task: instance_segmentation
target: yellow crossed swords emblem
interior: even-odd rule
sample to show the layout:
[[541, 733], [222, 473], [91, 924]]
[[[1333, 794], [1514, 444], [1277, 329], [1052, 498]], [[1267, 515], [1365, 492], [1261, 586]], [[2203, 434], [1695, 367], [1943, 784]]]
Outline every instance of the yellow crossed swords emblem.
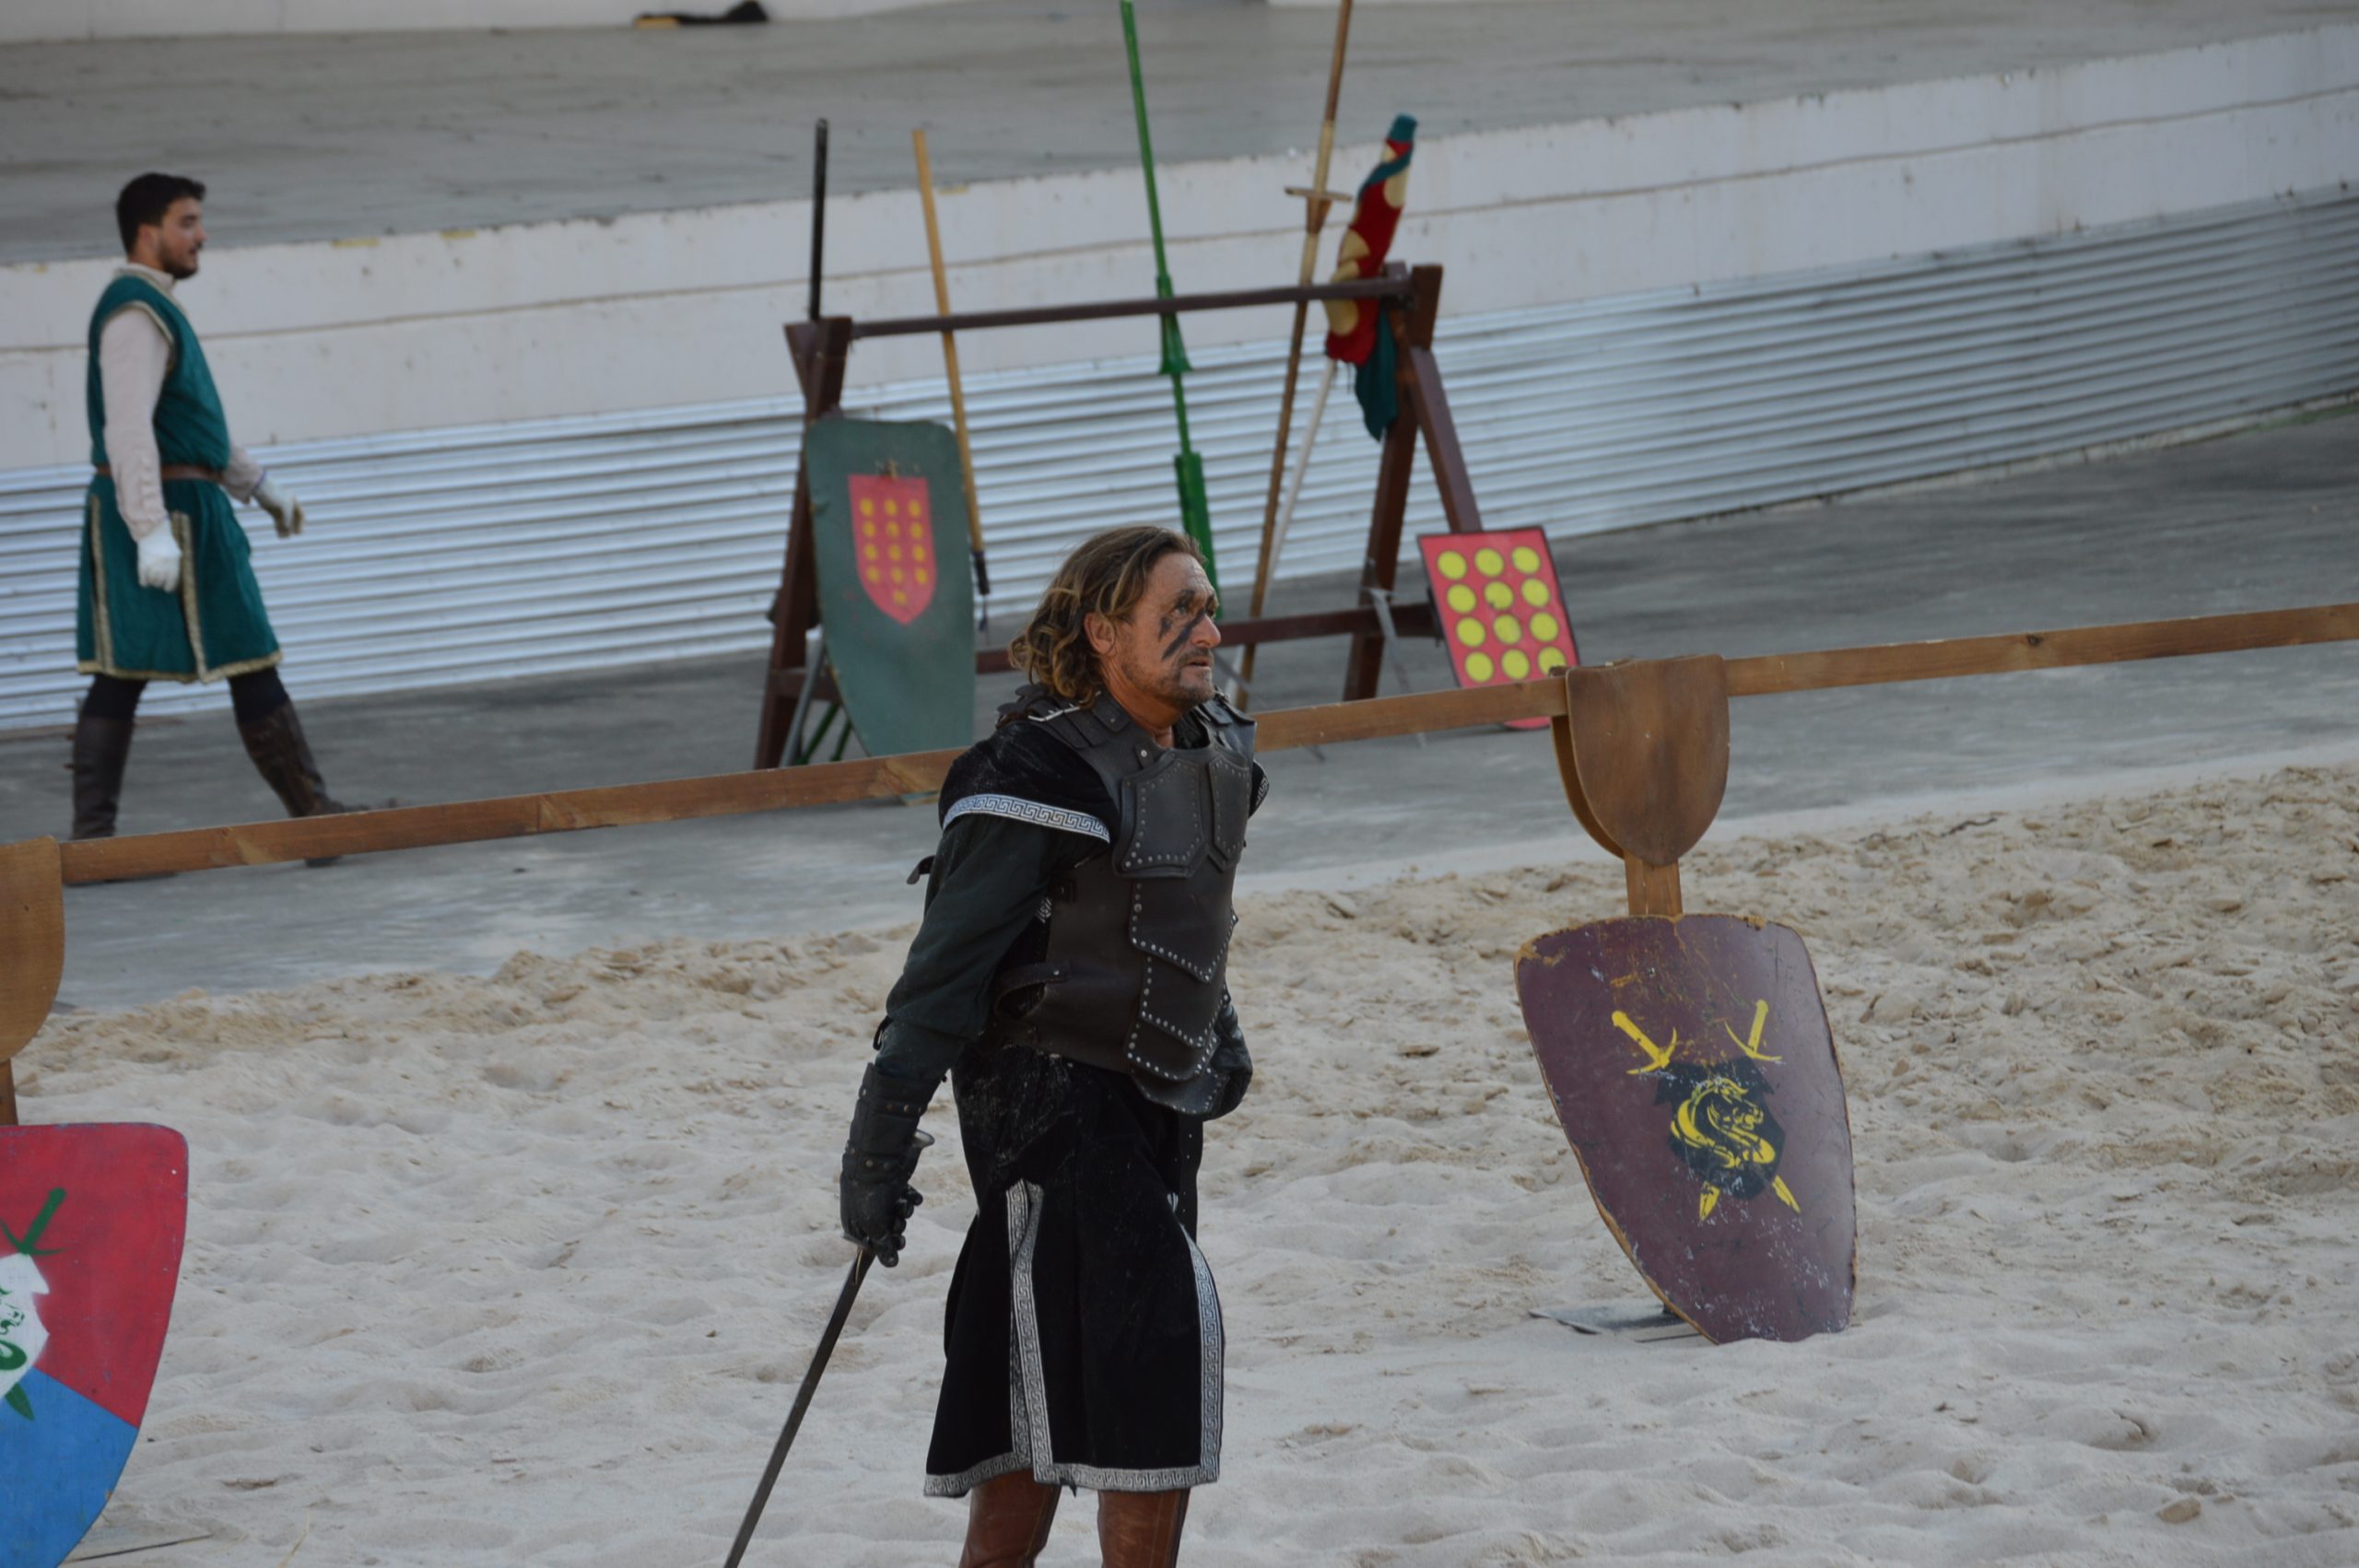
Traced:
[[[1774, 1167], [1780, 1151], [1758, 1131], [1767, 1116], [1743, 1083], [1724, 1074], [1711, 1073], [1695, 1083], [1672, 1117], [1672, 1137], [1708, 1165], [1716, 1164], [1731, 1173], [1756, 1166]], [[1667, 1046], [1658, 1046], [1625, 1012], [1616, 1010], [1611, 1016], [1612, 1023], [1638, 1047], [1648, 1059], [1628, 1071], [1628, 1075], [1652, 1074], [1669, 1068], [1681, 1044], [1675, 1028]], [[1766, 1000], [1756, 1001], [1748, 1036], [1741, 1037], [1724, 1022], [1724, 1031], [1745, 1058], [1772, 1064], [1782, 1059], [1760, 1049], [1768, 1010]], [[1789, 1208], [1799, 1213], [1802, 1206], [1774, 1168], [1766, 1172], [1769, 1187]], [[1710, 1218], [1723, 1189], [1708, 1182], [1699, 1198], [1699, 1219]]]

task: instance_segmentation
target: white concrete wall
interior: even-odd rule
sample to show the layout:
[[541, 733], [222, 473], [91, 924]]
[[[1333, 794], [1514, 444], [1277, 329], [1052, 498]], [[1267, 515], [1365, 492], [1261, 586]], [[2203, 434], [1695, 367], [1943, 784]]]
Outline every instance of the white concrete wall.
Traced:
[[[63, 41], [99, 39], [288, 32], [306, 33], [628, 26], [640, 11], [722, 12], [735, 0], [0, 0], [0, 42]], [[773, 19], [837, 18], [945, 2], [948, 0], [762, 0]]]
[[[1421, 146], [1395, 255], [1446, 263], [1445, 312], [1498, 310], [1875, 259], [2186, 212], [2359, 178], [2359, 28], [2342, 27], [2068, 68], [1438, 139]], [[780, 325], [803, 311], [808, 204], [796, 202], [560, 224], [240, 250], [222, 234], [182, 298], [201, 328], [241, 439], [261, 443], [759, 396], [792, 386]], [[1114, 170], [946, 190], [941, 203], [956, 304], [965, 310], [1144, 294], [1153, 276], [1139, 178]], [[0, 470], [76, 462], [88, 454], [82, 399], [88, 310], [111, 268], [79, 262], [0, 269]], [[1183, 291], [1250, 287], [1289, 278], [1299, 251], [1299, 208], [1281, 189], [1305, 177], [1307, 157], [1165, 166], [1162, 193], [1174, 277]], [[922, 313], [932, 303], [916, 194], [881, 192], [829, 205], [827, 306], [863, 315]], [[959, 346], [970, 370], [1062, 362], [1147, 351], [1153, 324], [1137, 321], [973, 334]], [[936, 373], [938, 344], [912, 337], [861, 345], [852, 362], [855, 386]], [[1192, 344], [1279, 336], [1283, 311], [1189, 318]], [[1373, 144], [1341, 153], [1345, 170], [1375, 158]]]

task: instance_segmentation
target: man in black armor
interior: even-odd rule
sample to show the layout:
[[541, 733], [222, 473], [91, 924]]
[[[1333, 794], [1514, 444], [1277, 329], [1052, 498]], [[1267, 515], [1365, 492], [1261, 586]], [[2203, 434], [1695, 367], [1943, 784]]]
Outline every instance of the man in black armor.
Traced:
[[1222, 1418], [1222, 1323], [1212, 1276], [1193, 1239], [1203, 1123], [1234, 1109], [1250, 1079], [1250, 1059], [1225, 983], [1236, 866], [1267, 780], [1252, 758], [1252, 724], [1215, 692], [1215, 598], [1200, 556], [1181, 533], [1129, 526], [1091, 538], [1064, 563], [1012, 652], [1029, 679], [992, 734], [952, 766], [940, 799], [942, 838], [929, 867], [925, 917], [886, 1005], [844, 1154], [840, 1192], [844, 1232], [890, 1267], [903, 1244], [925, 1107], [946, 1072], [979, 1204], [949, 1288], [945, 1371], [927, 1465], [927, 1493], [971, 1499], [962, 1568], [1028, 1568], [1046, 1541], [1062, 1486], [1095, 1489], [1103, 1560], [1111, 1568], [1166, 1568], [1176, 1561], [1191, 1488], [1217, 1479]]

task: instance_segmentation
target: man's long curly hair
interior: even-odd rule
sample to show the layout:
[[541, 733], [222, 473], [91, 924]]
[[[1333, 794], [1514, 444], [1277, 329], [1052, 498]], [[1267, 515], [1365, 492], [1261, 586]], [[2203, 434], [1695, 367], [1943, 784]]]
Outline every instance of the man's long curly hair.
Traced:
[[1127, 619], [1139, 603], [1152, 572], [1166, 556], [1179, 552], [1201, 562], [1201, 554], [1186, 534], [1154, 525], [1131, 525], [1102, 532], [1078, 546], [1058, 569], [1027, 625], [1009, 646], [1012, 663], [1050, 696], [1062, 702], [1086, 706], [1104, 690], [1102, 673], [1086, 631], [1086, 616], [1094, 613], [1117, 622]]

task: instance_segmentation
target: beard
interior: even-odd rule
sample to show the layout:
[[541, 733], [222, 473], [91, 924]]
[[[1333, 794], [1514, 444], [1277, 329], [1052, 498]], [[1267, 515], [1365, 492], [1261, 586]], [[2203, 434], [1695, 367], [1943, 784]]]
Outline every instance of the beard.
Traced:
[[1185, 712], [1204, 705], [1215, 694], [1214, 669], [1208, 664], [1191, 663], [1193, 650], [1168, 660], [1124, 660], [1121, 669], [1122, 677], [1132, 687]]
[[161, 270], [176, 281], [182, 281], [196, 275], [199, 269], [197, 254], [193, 251], [184, 254], [164, 257]]

